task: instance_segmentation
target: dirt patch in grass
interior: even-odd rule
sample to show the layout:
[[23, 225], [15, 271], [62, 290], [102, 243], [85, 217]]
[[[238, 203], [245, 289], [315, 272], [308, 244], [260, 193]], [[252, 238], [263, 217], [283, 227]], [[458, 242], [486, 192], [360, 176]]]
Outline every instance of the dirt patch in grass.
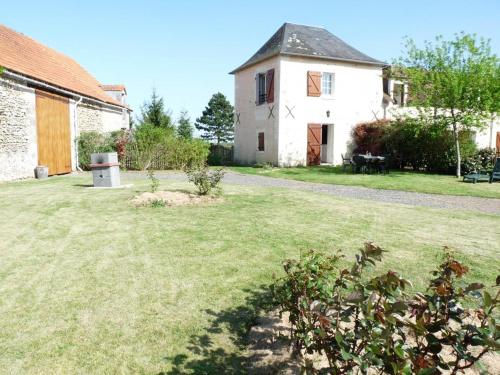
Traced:
[[[254, 367], [248, 372], [251, 374], [265, 374], [260, 370], [269, 371], [271, 369], [278, 374], [297, 375], [302, 374], [301, 368], [306, 367], [313, 368], [316, 370], [326, 367], [328, 364], [326, 357], [316, 354], [310, 355], [303, 351], [299, 353], [293, 350], [290, 338], [290, 330], [291, 326], [288, 318], [288, 314], [284, 314], [280, 317], [278, 311], [273, 311], [265, 316], [259, 318], [256, 326], [252, 327], [249, 334], [249, 344], [250, 358], [254, 358]], [[475, 367], [464, 370], [461, 374], [472, 375], [481, 375], [480, 368], [486, 370], [488, 374], [500, 374], [500, 354], [496, 352], [490, 352], [485, 355]], [[451, 359], [445, 352], [444, 358], [447, 360]]]
[[154, 193], [150, 192], [145, 192], [135, 197], [130, 202], [136, 207], [153, 205], [156, 202], [162, 202], [166, 206], [177, 206], [192, 205], [205, 204], [219, 202], [223, 199], [219, 197], [209, 196], [210, 195], [203, 196], [181, 191], [159, 191]]

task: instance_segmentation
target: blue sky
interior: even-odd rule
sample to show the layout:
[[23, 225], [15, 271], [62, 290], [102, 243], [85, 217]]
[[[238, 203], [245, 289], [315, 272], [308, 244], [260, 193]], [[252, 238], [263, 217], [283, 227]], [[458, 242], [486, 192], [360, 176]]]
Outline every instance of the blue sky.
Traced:
[[213, 93], [220, 91], [233, 101], [233, 77], [227, 73], [246, 60], [285, 22], [322, 26], [363, 52], [380, 60], [389, 61], [401, 54], [403, 36], [410, 36], [418, 42], [431, 39], [439, 33], [449, 38], [459, 31], [472, 32], [491, 39], [493, 52], [500, 55], [500, 0], [450, 0], [388, 1], [265, 1], [133, 1], [129, 0], [113, 1], [18, 1], [2, 2], [0, 9], [0, 22], [74, 58], [102, 83], [123, 83], [127, 86], [130, 104], [137, 115], [141, 104], [155, 87], [177, 119], [181, 109], [186, 109], [193, 120], [198, 117]]

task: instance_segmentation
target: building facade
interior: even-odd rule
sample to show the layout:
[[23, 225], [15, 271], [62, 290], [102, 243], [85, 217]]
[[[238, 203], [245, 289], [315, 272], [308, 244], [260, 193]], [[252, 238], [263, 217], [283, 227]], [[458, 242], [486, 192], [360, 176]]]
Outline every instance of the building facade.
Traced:
[[[408, 110], [406, 103], [408, 90], [404, 82], [392, 79], [384, 80], [384, 71], [388, 65], [362, 53], [322, 28], [285, 23], [247, 62], [230, 73], [235, 75], [235, 137], [234, 154], [235, 162], [247, 165], [265, 163], [282, 166], [314, 165], [323, 163], [340, 164], [344, 155], [351, 154], [354, 148], [351, 133], [356, 124], [394, 117]], [[493, 121], [490, 128], [475, 135], [480, 147], [495, 146], [493, 139], [500, 130], [497, 122]]]
[[76, 140], [81, 132], [90, 131], [107, 132], [129, 128], [130, 109], [126, 106], [125, 97], [120, 101], [109, 95], [94, 78], [72, 59], [0, 24], [0, 66], [2, 70], [0, 77], [0, 181], [33, 177], [35, 167], [39, 165], [48, 166], [50, 175], [68, 173], [77, 169], [77, 147]]

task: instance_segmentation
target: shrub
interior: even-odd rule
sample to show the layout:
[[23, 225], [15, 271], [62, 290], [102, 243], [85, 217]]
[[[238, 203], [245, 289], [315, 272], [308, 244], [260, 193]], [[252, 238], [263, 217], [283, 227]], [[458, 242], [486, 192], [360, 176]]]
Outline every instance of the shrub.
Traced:
[[[436, 121], [426, 121], [416, 118], [407, 117], [397, 119], [386, 126], [383, 138], [383, 145], [384, 153], [390, 155], [394, 165], [391, 167], [401, 168], [405, 168], [409, 167], [415, 170], [423, 169], [429, 172], [454, 173], [456, 161], [455, 148], [455, 144], [452, 132], [444, 130], [442, 125]], [[462, 132], [458, 135], [461, 148], [461, 157], [464, 162], [468, 160], [476, 151], [476, 146], [474, 141], [469, 132]]]
[[390, 122], [387, 120], [379, 120], [377, 121], [357, 124], [353, 129], [352, 134], [355, 145], [356, 145], [355, 152], [364, 154], [368, 152], [375, 155], [379, 155], [383, 153], [383, 137], [386, 127]]
[[115, 145], [114, 141], [110, 135], [105, 133], [93, 132], [82, 132], [77, 140], [78, 148], [78, 154], [79, 164], [82, 169], [86, 170], [90, 170], [91, 153], [107, 152], [115, 152]]
[[495, 150], [491, 148], [484, 148], [477, 150], [471, 155], [466, 156], [463, 160], [463, 168], [466, 173], [474, 171], [488, 170], [493, 168], [494, 162], [496, 155]]
[[210, 150], [207, 161], [209, 165], [218, 166], [231, 164], [233, 161], [233, 154], [234, 146], [231, 144], [210, 144]]
[[205, 164], [204, 166], [196, 166], [187, 170], [186, 173], [188, 177], [188, 180], [194, 184], [196, 188], [199, 195], [205, 195], [210, 194], [214, 189], [217, 194], [220, 193], [221, 188], [220, 185], [222, 180], [225, 173], [224, 169], [219, 169], [211, 171]]
[[169, 129], [143, 124], [136, 129], [133, 133], [131, 141], [127, 144], [126, 151], [127, 167], [140, 170], [151, 169], [185, 169], [197, 165], [205, 165], [209, 150], [209, 146], [207, 142], [197, 139], [182, 139], [176, 138], [174, 133]]
[[[452, 375], [471, 366], [487, 352], [498, 348], [500, 335], [494, 318], [500, 301], [500, 292], [493, 295], [486, 291], [480, 292], [485, 286], [478, 283], [457, 285], [468, 269], [447, 252], [442, 263], [434, 272], [427, 293], [410, 294], [407, 289], [411, 284], [395, 272], [389, 271], [371, 278], [365, 278], [364, 273], [367, 268], [382, 259], [383, 249], [368, 242], [356, 257], [350, 269], [339, 267], [340, 254], [330, 257], [311, 251], [302, 256], [299, 261], [289, 260], [284, 263], [285, 276], [273, 283], [273, 294], [280, 307], [280, 311], [289, 313], [289, 319], [292, 326], [292, 339], [296, 349], [302, 349], [309, 353], [323, 354], [328, 361], [328, 367], [320, 370], [328, 373], [343, 374], [359, 371], [366, 374], [369, 369], [378, 373], [401, 374], [436, 374], [448, 369]], [[470, 298], [475, 298], [479, 303], [476, 309], [465, 310], [461, 305]], [[497, 288], [500, 281], [500, 275], [497, 279]]]

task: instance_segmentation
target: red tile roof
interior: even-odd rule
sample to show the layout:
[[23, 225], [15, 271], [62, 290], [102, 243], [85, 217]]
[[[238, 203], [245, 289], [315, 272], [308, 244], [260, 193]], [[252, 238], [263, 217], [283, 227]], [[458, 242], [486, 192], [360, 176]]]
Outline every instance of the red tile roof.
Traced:
[[102, 89], [105, 91], [124, 91], [126, 94], [126, 88], [124, 85], [120, 84], [116, 84], [114, 85], [101, 85]]
[[101, 87], [100, 83], [81, 66], [74, 60], [63, 54], [41, 44], [33, 39], [4, 26], [0, 24], [0, 65], [8, 70], [39, 80], [78, 94], [96, 99], [103, 102], [123, 107], [125, 106], [108, 95]]

